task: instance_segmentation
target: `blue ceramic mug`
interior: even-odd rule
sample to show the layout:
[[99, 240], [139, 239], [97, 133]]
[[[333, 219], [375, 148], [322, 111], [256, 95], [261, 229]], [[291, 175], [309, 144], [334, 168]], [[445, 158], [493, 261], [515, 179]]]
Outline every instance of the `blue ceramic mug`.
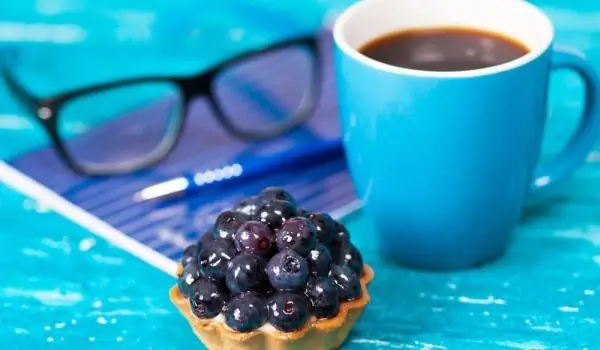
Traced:
[[[579, 53], [553, 49], [554, 30], [551, 21], [537, 8], [523, 0], [363, 0], [351, 6], [337, 19], [334, 28], [336, 75], [344, 143], [353, 182], [367, 214], [374, 219], [383, 251], [396, 261], [417, 267], [433, 269], [457, 269], [480, 264], [500, 256], [504, 251], [519, 220], [526, 196], [566, 178], [583, 163], [600, 130], [598, 99], [598, 75]], [[405, 29], [453, 26], [458, 25], [496, 32], [515, 39], [528, 47], [529, 53], [515, 60], [483, 69], [451, 72], [420, 71], [391, 66], [363, 56], [358, 50], [365, 44], [386, 34]], [[581, 75], [586, 87], [586, 108], [577, 131], [564, 151], [546, 166], [537, 167], [546, 117], [549, 77], [554, 69], [570, 69]]]

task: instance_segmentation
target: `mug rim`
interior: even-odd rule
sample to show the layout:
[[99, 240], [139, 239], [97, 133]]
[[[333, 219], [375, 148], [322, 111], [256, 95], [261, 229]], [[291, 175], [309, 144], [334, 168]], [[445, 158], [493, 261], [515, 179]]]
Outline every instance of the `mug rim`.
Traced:
[[[363, 54], [357, 49], [351, 46], [346, 39], [345, 29], [349, 21], [361, 11], [370, 6], [378, 6], [378, 4], [390, 0], [360, 0], [347, 7], [335, 21], [333, 28], [333, 37], [336, 44], [344, 53], [361, 63], [381, 71], [401, 75], [407, 75], [419, 77], [444, 78], [470, 78], [496, 74], [512, 70], [523, 66], [534, 61], [545, 53], [552, 46], [554, 39], [554, 27], [548, 16], [538, 7], [524, 0], [499, 0], [504, 6], [524, 6], [537, 15], [544, 21], [546, 26], [550, 31], [549, 36], [550, 40], [543, 45], [532, 48], [524, 55], [518, 58], [498, 65], [477, 69], [458, 71], [429, 71], [413, 69], [391, 65], [373, 59]], [[464, 26], [477, 29], [479, 28], [475, 26]], [[415, 29], [420, 28], [415, 26]]]

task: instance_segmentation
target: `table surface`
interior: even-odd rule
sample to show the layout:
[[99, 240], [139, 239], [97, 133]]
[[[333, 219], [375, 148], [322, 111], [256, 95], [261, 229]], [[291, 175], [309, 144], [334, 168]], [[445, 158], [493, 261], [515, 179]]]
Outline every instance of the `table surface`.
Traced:
[[[540, 198], [533, 199], [526, 209], [523, 220], [505, 257], [479, 269], [450, 273], [438, 273], [409, 270], [383, 260], [377, 251], [371, 223], [359, 213], [347, 218], [348, 226], [362, 251], [366, 262], [374, 266], [376, 277], [370, 288], [373, 300], [356, 326], [345, 348], [352, 349], [422, 348], [443, 349], [487, 349], [504, 348], [527, 349], [594, 349], [600, 342], [600, 257], [600, 153], [593, 152], [588, 162], [569, 182]], [[172, 278], [138, 260], [36, 202], [0, 184], [0, 277], [0, 304], [3, 308], [0, 318], [0, 339], [7, 349], [79, 348], [177, 349], [195, 347], [196, 341], [183, 319], [169, 302], [166, 291], [174, 282]], [[591, 61], [600, 63], [600, 3], [582, 0], [567, 2], [545, 0], [536, 2], [550, 15], [557, 27], [557, 43], [570, 45], [584, 52]], [[550, 102], [551, 112], [544, 148], [544, 159], [549, 158], [561, 148], [575, 125], [581, 106], [581, 84], [573, 75], [560, 72], [553, 77]], [[0, 122], [0, 138], [7, 135], [23, 144], [34, 131]]]

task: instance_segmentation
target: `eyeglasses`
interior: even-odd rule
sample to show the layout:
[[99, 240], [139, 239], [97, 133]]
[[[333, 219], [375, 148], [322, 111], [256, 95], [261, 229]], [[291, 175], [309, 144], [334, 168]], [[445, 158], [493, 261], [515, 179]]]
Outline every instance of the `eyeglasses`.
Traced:
[[48, 98], [39, 98], [30, 93], [7, 69], [3, 71], [7, 86], [42, 125], [66, 165], [79, 174], [91, 176], [126, 174], [154, 165], [166, 157], [175, 147], [181, 135], [193, 101], [205, 96], [211, 113], [227, 132], [244, 141], [258, 141], [279, 136], [301, 125], [312, 115], [319, 96], [320, 69], [317, 36], [303, 36], [277, 43], [261, 49], [247, 52], [218, 64], [198, 75], [184, 77], [162, 76], [133, 78], [90, 86]]

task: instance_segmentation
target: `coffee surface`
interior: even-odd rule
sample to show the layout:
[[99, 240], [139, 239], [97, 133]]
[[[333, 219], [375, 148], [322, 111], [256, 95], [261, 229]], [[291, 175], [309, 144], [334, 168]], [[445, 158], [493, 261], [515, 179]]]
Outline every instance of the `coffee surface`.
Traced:
[[440, 27], [438, 28], [415, 29], [393, 32], [370, 41], [358, 50], [364, 55], [385, 64], [411, 69], [427, 71], [464, 71], [484, 68], [502, 64], [516, 59], [528, 53], [529, 49], [517, 40], [499, 34], [471, 28], [451, 27]]

